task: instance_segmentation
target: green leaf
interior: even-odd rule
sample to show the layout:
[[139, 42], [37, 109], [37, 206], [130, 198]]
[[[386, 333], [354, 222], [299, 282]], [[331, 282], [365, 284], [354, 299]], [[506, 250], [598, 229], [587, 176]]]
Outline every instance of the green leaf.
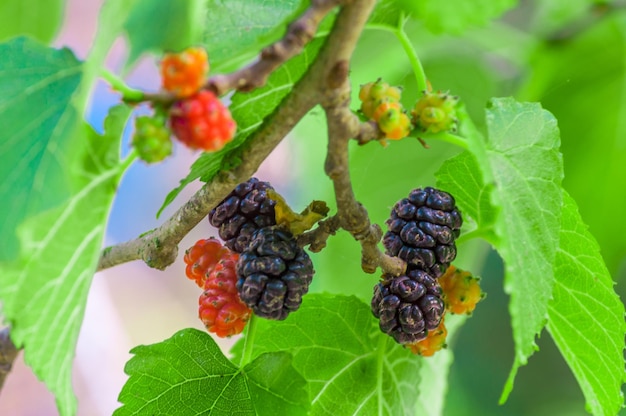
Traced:
[[625, 402], [620, 389], [626, 380], [624, 369], [624, 338], [626, 330], [624, 305], [614, 291], [614, 284], [599, 252], [599, 246], [581, 219], [575, 202], [564, 190], [559, 249], [555, 261], [555, 275], [554, 298], [549, 304], [549, 320], [547, 328], [578, 381], [586, 399], [588, 410], [595, 415], [616, 415]]
[[411, 414], [423, 416], [439, 416], [444, 414], [444, 407], [448, 393], [448, 380], [450, 368], [453, 361], [453, 354], [450, 345], [456, 338], [457, 333], [461, 327], [467, 320], [467, 316], [463, 316], [447, 314], [445, 317], [445, 325], [448, 332], [446, 339], [447, 347], [439, 351], [433, 356], [424, 359], [421, 365], [420, 372], [420, 381], [418, 389], [419, 398], [416, 401], [415, 411]]
[[533, 64], [529, 83], [525, 89], [525, 97], [539, 101], [558, 118], [562, 141], [562, 150], [568, 169], [563, 185], [577, 202], [583, 219], [600, 245], [602, 253], [610, 272], [617, 277], [625, 259], [626, 245], [626, 221], [616, 221], [615, 213], [626, 212], [626, 193], [617, 190], [623, 189], [626, 175], [626, 62], [623, 55], [626, 48], [626, 38], [623, 31], [626, 26], [626, 13], [607, 13], [595, 24], [563, 42], [545, 44], [531, 57]]
[[208, 333], [192, 329], [184, 329], [161, 343], [136, 347], [130, 352], [134, 354], [124, 369], [130, 377], [120, 393], [119, 401], [124, 405], [116, 410], [115, 415], [171, 415], [178, 414], [247, 415], [306, 415], [309, 405], [305, 388], [306, 382], [293, 368], [291, 355], [284, 352], [269, 352], [261, 355], [241, 369], [230, 362], [221, 352], [218, 346]]
[[112, 109], [106, 124], [107, 130], [104, 136], [99, 136], [86, 126], [79, 136], [73, 137], [78, 148], [72, 153], [76, 156], [65, 167], [74, 173], [73, 187], [76, 192], [62, 205], [28, 218], [18, 229], [22, 250], [20, 259], [12, 264], [3, 264], [0, 273], [0, 295], [3, 305], [3, 313], [12, 326], [11, 335], [13, 342], [19, 347], [25, 347], [25, 361], [56, 396], [59, 412], [64, 415], [73, 415], [77, 411], [71, 383], [74, 349], [82, 321], [88, 291], [97, 263], [105, 230], [106, 221], [115, 190], [124, 167], [111, 154], [118, 151], [123, 128], [130, 113], [130, 108], [121, 106]]
[[404, 8], [413, 12], [413, 17], [417, 18], [422, 21], [425, 26], [434, 33], [441, 33], [460, 34], [472, 27], [486, 25], [489, 21], [498, 17], [506, 11], [512, 8], [517, 4], [517, 0], [449, 0], [445, 1], [435, 0], [413, 1], [415, 0], [399, 0]]
[[209, 0], [206, 4], [206, 14], [203, 37], [205, 45], [209, 53], [212, 67], [218, 71], [232, 70], [236, 64], [240, 64], [257, 54], [265, 46], [276, 40], [283, 35], [286, 29], [286, 22], [292, 20], [309, 3], [301, 0], [266, 0], [262, 1], [238, 0]]
[[378, 1], [368, 20], [368, 25], [378, 25], [387, 26], [394, 29], [397, 28], [399, 22], [403, 12], [411, 12], [404, 7], [406, 6], [402, 1], [396, 0], [382, 0]]
[[0, 246], [0, 261], [13, 259], [18, 255], [19, 247], [16, 235], [16, 228], [25, 218], [60, 204], [69, 196], [68, 179], [64, 170], [67, 163], [66, 153], [76, 140], [74, 132], [81, 118], [70, 102], [81, 80], [82, 66], [68, 49], [59, 50], [48, 48], [28, 38], [17, 38], [0, 45], [0, 98], [0, 160], [0, 197], [4, 202], [0, 211], [0, 233], [5, 241]]
[[80, 140], [80, 134], [76, 132], [82, 124], [81, 113], [85, 107], [92, 87], [121, 23], [117, 23], [118, 16], [123, 15], [132, 1], [110, 0], [103, 5], [100, 21], [101, 26], [88, 59], [83, 65], [66, 49], [58, 50], [46, 47], [28, 38], [16, 38], [0, 45], [0, 123], [3, 127], [0, 131], [0, 177], [5, 178], [0, 185], [0, 196], [5, 202], [0, 209], [0, 232], [5, 238], [4, 244], [0, 245], [0, 261], [13, 260], [18, 255], [19, 247], [15, 232], [17, 226], [29, 216], [34, 215], [63, 203], [71, 195], [70, 184], [72, 180], [65, 167], [72, 164], [70, 153], [77, 148], [76, 142]]
[[470, 127], [470, 120], [462, 116], [461, 129], [468, 139], [469, 149], [476, 158], [486, 183], [493, 183], [492, 204], [500, 213], [495, 224], [495, 232], [498, 239], [496, 247], [506, 266], [504, 290], [510, 295], [509, 311], [511, 315], [515, 348], [515, 360], [501, 400], [505, 400], [512, 389], [515, 376], [519, 367], [525, 364], [536, 348], [535, 339], [547, 322], [547, 305], [551, 298], [554, 281], [553, 263], [559, 241], [560, 217], [562, 198], [560, 185], [563, 175], [562, 161], [559, 151], [559, 133], [555, 118], [538, 104], [517, 102], [511, 98], [492, 99], [486, 116], [488, 132], [488, 137], [486, 141]]
[[200, 43], [201, 37], [204, 2], [200, 0], [137, 0], [124, 24], [124, 29], [127, 33], [130, 44], [130, 51], [127, 66], [131, 65], [144, 53], [149, 51], [161, 54], [166, 51], [179, 51], [194, 44]]
[[265, 118], [271, 115], [280, 103], [306, 71], [315, 58], [323, 41], [319, 39], [310, 43], [301, 54], [293, 58], [274, 72], [269, 78], [265, 86], [255, 90], [251, 93], [237, 93], [233, 95], [230, 107], [231, 114], [237, 123], [237, 132], [235, 138], [222, 149], [217, 152], [202, 154], [193, 164], [187, 177], [182, 180], [180, 186], [170, 192], [158, 212], [157, 216], [172, 202], [185, 186], [197, 179], [209, 183], [221, 169], [230, 169], [240, 164], [239, 153], [249, 137], [263, 125]]
[[566, 25], [571, 24], [575, 27], [584, 21], [589, 22], [601, 18], [601, 13], [596, 13], [591, 9], [595, 5], [599, 5], [597, 0], [552, 0], [547, 2], [537, 2], [535, 6], [534, 17], [532, 24], [533, 28], [532, 32], [544, 36], [551, 36], [563, 29], [568, 29]]
[[0, 4], [0, 41], [14, 36], [23, 35], [28, 35], [44, 43], [49, 43], [54, 37], [61, 26], [63, 17], [64, 0], [3, 0]]
[[[252, 356], [257, 357], [270, 351], [285, 351], [293, 354], [293, 366], [307, 379], [313, 415], [387, 415], [414, 414], [422, 358], [413, 355], [380, 331], [368, 305], [351, 296], [331, 296], [327, 294], [308, 294], [298, 312], [291, 314], [285, 321], [273, 322], [259, 319], [252, 346]], [[235, 356], [241, 356], [243, 343], [239, 342], [234, 350]]]
[[470, 152], [466, 151], [446, 161], [436, 173], [438, 187], [454, 195], [457, 205], [461, 209], [464, 219], [464, 223], [467, 224], [468, 217], [474, 221], [477, 233], [488, 241], [495, 242], [496, 238], [493, 229], [498, 214], [491, 203], [492, 186], [487, 186], [482, 179], [482, 174], [476, 158]]

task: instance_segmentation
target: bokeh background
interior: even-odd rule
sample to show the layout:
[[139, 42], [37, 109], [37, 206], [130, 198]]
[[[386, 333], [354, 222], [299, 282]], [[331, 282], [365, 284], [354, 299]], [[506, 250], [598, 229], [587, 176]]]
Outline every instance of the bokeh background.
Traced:
[[[622, 295], [626, 270], [626, 99], [626, 13], [621, 6], [591, 6], [585, 0], [521, 1], [519, 6], [488, 27], [471, 30], [462, 36], [434, 35], [414, 23], [407, 28], [434, 88], [448, 90], [462, 98], [480, 127], [488, 97], [513, 95], [520, 100], [539, 101], [559, 119], [566, 176], [564, 184], [580, 206], [582, 216], [601, 245], [602, 253]], [[182, 327], [203, 328], [197, 317], [198, 288], [184, 276], [182, 253], [198, 239], [217, 234], [205, 220], [182, 241], [179, 260], [163, 273], [136, 261], [95, 275], [76, 353], [74, 380], [81, 415], [110, 415], [118, 405], [116, 398], [126, 379], [123, 368], [133, 346], [163, 341]], [[547, 333], [538, 340], [540, 349], [519, 372], [512, 395], [503, 407], [497, 402], [514, 358], [507, 297], [502, 290], [503, 266], [497, 254], [485, 242], [473, 241], [461, 246], [456, 264], [482, 276], [483, 289], [488, 295], [450, 344], [455, 354], [444, 414], [453, 416], [494, 415], [584, 415], [584, 401], [576, 382]], [[393, 203], [415, 187], [435, 184], [434, 174], [442, 161], [460, 151], [450, 144], [433, 142], [427, 151], [418, 142], [404, 140], [384, 148], [374, 144], [352, 148], [351, 170], [357, 197], [368, 209], [373, 221], [383, 224]], [[192, 183], [157, 220], [155, 214], [168, 192], [184, 177], [197, 154], [177, 145], [174, 156], [158, 166], [135, 163], [123, 178], [109, 221], [106, 245], [124, 241], [160, 224], [201, 186]], [[264, 163], [255, 176], [271, 182], [297, 210], [313, 199], [332, 201], [331, 184], [324, 174], [325, 126], [320, 110], [314, 110]], [[403, 99], [408, 106], [418, 96], [410, 67], [402, 50], [390, 33], [368, 29], [357, 49], [351, 75], [354, 86], [382, 77], [390, 83], [405, 85]], [[361, 272], [357, 243], [342, 233], [330, 239], [327, 249], [312, 256], [318, 274], [311, 290], [355, 294], [368, 302], [376, 277]], [[20, 356], [0, 395], [0, 415], [33, 416], [57, 415], [53, 397], [25, 366]], [[67, 0], [64, 25], [54, 45], [70, 47], [80, 57], [85, 57], [95, 34], [100, 0]], [[160, 86], [154, 57], [145, 57], [132, 69], [126, 81], [133, 87], [154, 91]], [[107, 109], [119, 99], [104, 83], [95, 88], [92, 105], [86, 117], [100, 131]], [[119, 72], [128, 53], [125, 41], [119, 38], [106, 63], [111, 70]], [[233, 341], [220, 341], [226, 351]], [[130, 150], [126, 137], [123, 152]]]

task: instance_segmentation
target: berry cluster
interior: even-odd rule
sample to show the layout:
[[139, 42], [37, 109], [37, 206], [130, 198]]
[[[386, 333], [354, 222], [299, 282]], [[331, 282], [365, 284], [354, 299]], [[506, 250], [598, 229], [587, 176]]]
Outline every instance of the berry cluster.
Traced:
[[[236, 124], [226, 106], [210, 91], [202, 89], [209, 71], [209, 63], [206, 51], [202, 48], [192, 47], [178, 53], [169, 53], [164, 56], [160, 65], [163, 89], [173, 95], [177, 99], [169, 109], [154, 106], [158, 115], [153, 117], [142, 117], [136, 123], [136, 131], [132, 143], [141, 159], [149, 163], [159, 162], [172, 153], [172, 147], [170, 136], [170, 130], [179, 141], [191, 149], [200, 149], [206, 151], [218, 151], [233, 139], [236, 129]], [[164, 124], [169, 115], [169, 128]], [[168, 115], [162, 118], [160, 114], [167, 111]]]
[[208, 330], [222, 337], [241, 333], [252, 312], [261, 317], [277, 320], [282, 320], [300, 307], [303, 297], [308, 291], [314, 272], [313, 265], [307, 253], [297, 245], [294, 236], [281, 226], [276, 225], [275, 211], [276, 201], [267, 194], [274, 190], [269, 183], [252, 178], [246, 182], [240, 184], [209, 213], [209, 221], [218, 231], [224, 245], [214, 238], [199, 241], [185, 253], [186, 275], [204, 290], [199, 301], [199, 315]]
[[200, 90], [209, 72], [209, 64], [207, 52], [203, 48], [195, 47], [191, 47], [179, 53], [169, 53], [165, 54], [161, 62], [160, 69], [163, 89], [174, 94], [179, 98], [185, 98], [191, 96]]
[[386, 139], [398, 140], [408, 136], [413, 128], [417, 128], [424, 132], [437, 133], [443, 131], [454, 131], [458, 122], [456, 116], [455, 108], [458, 102], [458, 98], [440, 92], [424, 91], [423, 95], [416, 103], [411, 111], [411, 119], [406, 113], [400, 101], [401, 91], [398, 87], [394, 87], [379, 79], [379, 80], [361, 86], [359, 97], [361, 101], [361, 111], [365, 117], [378, 123], [378, 127], [384, 134]]
[[439, 92], [435, 93], [431, 91], [424, 91], [423, 95], [417, 102], [411, 112], [412, 118], [415, 126], [425, 132], [436, 133], [443, 131], [455, 131], [458, 123], [455, 107], [458, 103], [458, 97], [454, 97], [448, 94]]
[[[380, 329], [394, 338], [398, 343], [408, 346], [413, 352], [423, 355], [431, 355], [444, 346], [446, 333], [443, 318], [447, 310], [460, 314], [460, 304], [475, 306], [475, 289], [472, 281], [466, 284], [453, 272], [445, 272], [453, 268], [449, 265], [456, 256], [455, 239], [459, 236], [462, 223], [462, 217], [451, 194], [430, 187], [414, 189], [409, 195], [396, 203], [387, 222], [388, 230], [383, 239], [387, 254], [404, 260], [408, 267], [402, 276], [382, 275], [382, 281], [375, 286], [371, 307], [373, 313], [379, 320]], [[464, 311], [471, 311], [468, 306]]]
[[227, 337], [241, 333], [250, 317], [251, 311], [241, 300], [236, 287], [237, 275], [235, 270], [239, 255], [225, 247], [216, 239], [211, 238], [200, 240], [185, 253], [184, 260], [187, 265], [186, 274], [188, 278], [195, 281], [197, 285], [204, 289], [199, 299], [199, 317], [209, 332], [215, 333], [218, 337]]
[[314, 271], [312, 263], [307, 253], [297, 245], [293, 235], [276, 224], [275, 207], [277, 202], [269, 197], [268, 193], [273, 190], [270, 184], [253, 178], [240, 184], [219, 204], [209, 213], [209, 221], [213, 226], [218, 227], [219, 235], [230, 249], [241, 254], [237, 266], [238, 281], [237, 286], [242, 300], [259, 316], [279, 320], [285, 319], [289, 313], [298, 309], [301, 303], [303, 295], [307, 293]]
[[375, 82], [362, 85], [359, 93], [359, 97], [362, 103], [361, 110], [368, 119], [376, 121], [381, 131], [385, 132], [385, 139], [399, 140], [409, 135], [411, 128], [411, 121], [400, 103], [401, 91], [398, 87], [393, 87], [379, 79]]
[[479, 278], [473, 276], [470, 272], [457, 269], [455, 266], [450, 266], [446, 272], [438, 279], [444, 292], [444, 299], [447, 311], [454, 314], [470, 314], [474, 311], [476, 304], [482, 300], [485, 296], [480, 287]]
[[267, 227], [276, 225], [275, 214], [275, 208], [276, 202], [268, 197], [268, 191], [274, 189], [269, 183], [260, 181], [256, 178], [252, 178], [247, 181], [236, 186], [209, 214], [209, 221], [213, 226], [218, 228], [219, 234], [227, 247], [236, 252], [241, 253], [248, 245], [255, 231]]
[[172, 153], [172, 143], [170, 139], [170, 132], [165, 123], [165, 117], [156, 116], [140, 116], [135, 119], [135, 133], [132, 139], [132, 146], [136, 149], [138, 157], [148, 163], [154, 163], [162, 161]]

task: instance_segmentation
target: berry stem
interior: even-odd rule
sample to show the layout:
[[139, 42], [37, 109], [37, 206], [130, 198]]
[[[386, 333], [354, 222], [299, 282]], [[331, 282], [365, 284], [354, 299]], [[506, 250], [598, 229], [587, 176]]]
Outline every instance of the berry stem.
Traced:
[[112, 72], [106, 69], [102, 69], [101, 74], [102, 78], [111, 85], [114, 90], [122, 94], [124, 102], [139, 102], [144, 100], [144, 94], [142, 91], [134, 89], [130, 87], [118, 76]]
[[120, 165], [120, 170], [123, 172], [127, 170], [130, 166], [138, 157], [138, 152], [133, 148], [129, 154], [123, 159], [121, 160]]
[[446, 132], [440, 132], [434, 134], [432, 133], [418, 134], [418, 137], [425, 140], [433, 139], [449, 143], [458, 146], [466, 151], [468, 149], [468, 145], [467, 140], [462, 137]]
[[242, 368], [246, 365], [251, 362], [254, 345], [254, 342], [257, 330], [257, 322], [258, 318], [253, 314], [251, 314], [250, 319], [247, 324], [247, 326], [243, 341], [244, 343], [241, 359], [239, 365], [240, 368]]
[[393, 32], [402, 46], [413, 69], [417, 85], [419, 91], [428, 91], [428, 84], [424, 69], [419, 58], [417, 53], [404, 29], [406, 18], [403, 11], [400, 16], [397, 28]]

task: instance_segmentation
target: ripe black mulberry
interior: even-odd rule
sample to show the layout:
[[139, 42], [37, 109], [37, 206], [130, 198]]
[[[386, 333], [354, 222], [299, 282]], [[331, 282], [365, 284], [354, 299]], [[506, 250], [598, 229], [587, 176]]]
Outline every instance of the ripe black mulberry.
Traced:
[[245, 182], [240, 184], [218, 205], [209, 213], [209, 220], [212, 226], [218, 227], [220, 237], [228, 248], [238, 253], [244, 252], [255, 231], [276, 224], [274, 207], [276, 202], [268, 197], [267, 190], [273, 189], [269, 183], [260, 181], [256, 178], [252, 178]]
[[391, 336], [400, 344], [410, 344], [426, 338], [429, 330], [433, 330], [438, 327], [445, 312], [445, 305], [442, 299], [442, 290], [436, 279], [423, 270], [415, 269], [409, 271], [404, 275], [395, 277], [383, 274], [383, 281], [374, 286], [374, 294], [371, 304], [371, 309], [374, 315], [378, 318], [381, 331]]
[[292, 234], [277, 227], [267, 227], [256, 232], [245, 251], [241, 253], [237, 265], [238, 282], [237, 286], [241, 299], [259, 316], [270, 319], [283, 320], [292, 312], [299, 308], [303, 297], [308, 291], [314, 272], [313, 265], [308, 255], [302, 248], [298, 247]]
[[460, 212], [455, 206], [455, 200], [450, 194], [430, 187], [414, 189], [408, 196], [395, 204], [387, 221], [389, 231], [384, 235], [383, 243], [389, 255], [398, 257], [407, 262], [409, 268], [415, 268], [425, 270], [436, 278], [442, 275], [456, 256], [455, 239], [459, 236], [462, 223], [462, 217]]

